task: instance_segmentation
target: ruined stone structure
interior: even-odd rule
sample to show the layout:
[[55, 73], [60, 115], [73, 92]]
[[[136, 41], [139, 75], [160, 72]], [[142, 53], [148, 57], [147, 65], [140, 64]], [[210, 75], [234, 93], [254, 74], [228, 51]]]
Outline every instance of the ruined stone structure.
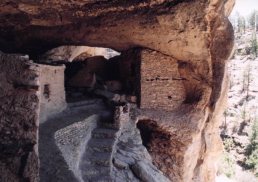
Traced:
[[[48, 1], [2, 0], [0, 4], [0, 50], [4, 52], [0, 54], [0, 181], [31, 181], [65, 181], [69, 182], [86, 181], [152, 181], [201, 182], [214, 181], [216, 173], [216, 158], [222, 150], [218, 132], [219, 121], [226, 91], [225, 65], [233, 46], [233, 30], [227, 18], [230, 14], [235, 0], [194, 0], [104, 1], [60, 0]], [[80, 45], [111, 48], [122, 53], [110, 59], [99, 69], [94, 48], [76, 47]], [[70, 80], [64, 77], [64, 69], [68, 70], [68, 61], [77, 69]], [[81, 68], [76, 68], [76, 59], [81, 62], [92, 59], [92, 65]], [[73, 92], [70, 99], [64, 98], [68, 88]], [[61, 112], [66, 106], [66, 100], [77, 101], [67, 103], [68, 108]], [[53, 50], [56, 46], [69, 46]], [[41, 65], [47, 63], [52, 65]]]
[[178, 65], [177, 60], [172, 58], [173, 57], [166, 56], [160, 53], [153, 51], [145, 50], [141, 52], [141, 68], [140, 72], [141, 76], [141, 94], [140, 92], [141, 98], [141, 108], [150, 108], [157, 109], [172, 110], [178, 107], [184, 102], [185, 98], [185, 90], [182, 79], [185, 79], [181, 77], [178, 70]]
[[66, 107], [65, 89], [64, 86], [64, 71], [65, 67], [63, 66], [56, 66], [44, 65], [40, 64], [42, 65], [38, 65], [40, 69], [40, 74], [39, 78], [40, 86], [40, 121], [44, 121], [50, 116], [59, 113], [65, 109]]

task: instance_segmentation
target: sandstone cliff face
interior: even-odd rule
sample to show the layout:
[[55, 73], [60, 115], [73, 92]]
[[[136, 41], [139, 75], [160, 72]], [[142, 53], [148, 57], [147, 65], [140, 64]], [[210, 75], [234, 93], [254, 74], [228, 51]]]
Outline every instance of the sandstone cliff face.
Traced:
[[[218, 15], [224, 14], [224, 1], [189, 0], [129, 1], [72, 1], [74, 2], [60, 0], [50, 1], [14, 1], [6, 0], [0, 2], [1, 42], [1, 50], [12, 52], [14, 51], [36, 53], [35, 51], [41, 52], [49, 49], [54, 46], [71, 44], [78, 45], [104, 46], [120, 50], [124, 50], [136, 46], [148, 47], [157, 50], [181, 60], [203, 60], [209, 58], [210, 39], [210, 27], [209, 22], [218, 19], [216, 14], [210, 15], [209, 10], [213, 6]], [[207, 19], [208, 12], [213, 20]], [[228, 21], [225, 19], [221, 19], [222, 23]]]
[[39, 71], [38, 67], [26, 58], [19, 55], [7, 55], [0, 53], [0, 79], [1, 77], [0, 86], [0, 152], [0, 181], [38, 181], [38, 156], [37, 144], [39, 101], [39, 80], [38, 82]]
[[[183, 182], [194, 181], [199, 182], [214, 181], [216, 170], [215, 159], [221, 149], [218, 127], [218, 119], [221, 113], [226, 88], [222, 85], [227, 83], [225, 76], [225, 64], [233, 46], [233, 30], [227, 18], [234, 4], [234, 0], [170, 0], [118, 1], [114, 0], [110, 1], [98, 0], [87, 1], [79, 0], [75, 1], [61, 0], [39, 0], [35, 1], [23, 0], [16, 1], [4, 0], [0, 2], [0, 50], [11, 53], [26, 53], [34, 57], [52, 48], [62, 45], [81, 45], [109, 47], [119, 51], [126, 51], [137, 46], [142, 48], [137, 58], [141, 64], [140, 75], [139, 79], [143, 79], [138, 91], [140, 102], [143, 106], [137, 120], [144, 144], [148, 150], [157, 168], [173, 181]], [[164, 69], [167, 73], [166, 78], [170, 73], [175, 76], [177, 80], [169, 81], [169, 77], [166, 84], [149, 84], [146, 75], [157, 78], [152, 74], [157, 72], [164, 73]], [[157, 85], [163, 88], [160, 94], [153, 94]], [[148, 136], [148, 142], [144, 142], [144, 134], [147, 130]], [[1, 84], [8, 76], [4, 75], [1, 79]], [[0, 74], [7, 72], [4, 66]], [[171, 88], [177, 88], [171, 94]], [[148, 92], [154, 95], [148, 98]], [[8, 63], [0, 62], [1, 66]], [[5, 112], [0, 116], [6, 116]], [[38, 109], [34, 108], [33, 113]], [[4, 86], [3, 91], [7, 90]]]

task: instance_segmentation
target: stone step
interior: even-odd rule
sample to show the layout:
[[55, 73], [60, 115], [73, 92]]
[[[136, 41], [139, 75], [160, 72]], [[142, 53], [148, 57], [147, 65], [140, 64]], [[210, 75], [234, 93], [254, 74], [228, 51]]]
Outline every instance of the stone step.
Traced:
[[114, 143], [115, 143], [115, 140], [113, 139], [107, 139], [103, 140], [103, 139], [92, 138], [89, 142], [88, 145], [88, 149], [89, 149], [95, 152], [112, 152]]
[[92, 138], [101, 139], [111, 139], [116, 137], [117, 130], [113, 129], [99, 128], [97, 128], [93, 130], [92, 133]]
[[101, 102], [101, 100], [99, 99], [89, 99], [87, 100], [83, 100], [75, 102], [72, 102], [68, 103], [68, 105], [70, 108], [77, 107], [87, 106], [96, 104]]
[[112, 153], [110, 152], [93, 152], [92, 155], [89, 156], [89, 161], [90, 159], [91, 164], [99, 166], [103, 166], [110, 167], [112, 160]]
[[92, 165], [86, 165], [85, 167], [84, 165], [82, 169], [81, 167], [82, 171], [82, 176], [84, 179], [88, 179], [93, 177], [96, 176], [94, 177], [101, 176], [106, 176], [110, 175], [111, 170], [110, 167], [102, 167], [98, 166], [96, 167], [92, 167]]
[[114, 182], [114, 180], [109, 176], [98, 176], [93, 178], [92, 178], [88, 181], [91, 182]]
[[112, 129], [116, 130], [120, 128], [119, 127], [116, 123], [105, 122], [101, 121], [103, 122], [98, 122], [98, 127], [101, 128]]

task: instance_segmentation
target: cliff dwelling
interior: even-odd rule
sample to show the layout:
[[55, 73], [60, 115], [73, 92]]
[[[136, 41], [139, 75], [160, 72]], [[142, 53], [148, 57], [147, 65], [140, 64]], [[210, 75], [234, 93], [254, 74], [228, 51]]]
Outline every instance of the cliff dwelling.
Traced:
[[234, 37], [232, 27], [227, 18], [234, 5], [234, 0], [191, 0], [108, 1], [57, 0], [52, 1], [17, 1], [5, 0], [0, 2], [0, 75], [0, 182], [26, 181], [31, 182], [46, 182], [50, 181], [71, 182], [147, 181], [156, 182], [200, 182], [215, 181], [216, 163], [215, 157], [219, 155], [221, 142], [217, 131], [226, 89], [225, 64], [232, 50]]

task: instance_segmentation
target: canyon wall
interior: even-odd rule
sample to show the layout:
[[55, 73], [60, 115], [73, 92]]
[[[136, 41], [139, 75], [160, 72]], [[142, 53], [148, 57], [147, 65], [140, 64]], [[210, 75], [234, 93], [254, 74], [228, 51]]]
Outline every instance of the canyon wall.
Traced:
[[[90, 1], [77, 0], [72, 2], [67, 0], [41, 1], [17, 1], [5, 0], [0, 2], [0, 50], [10, 53], [27, 53], [34, 59], [46, 51], [61, 45], [80, 45], [108, 47], [118, 51], [126, 52], [132, 48], [141, 48], [135, 56], [141, 66], [134, 71], [137, 76], [128, 74], [130, 78], [123, 77], [125, 81], [138, 82], [133, 89], [138, 94], [138, 102], [141, 107], [137, 121], [138, 127], [141, 132], [143, 143], [150, 154], [156, 167], [164, 173], [172, 181], [183, 182], [194, 181], [199, 182], [214, 181], [216, 173], [216, 159], [221, 150], [218, 127], [220, 123], [219, 118], [223, 109], [223, 103], [226, 90], [225, 64], [232, 50], [234, 37], [231, 25], [227, 18], [234, 4], [234, 0], [181, 0], [107, 1], [96, 0]], [[29, 127], [17, 125], [15, 130], [22, 135], [12, 139], [11, 145], [17, 142], [22, 146], [29, 142], [30, 148], [36, 144], [37, 117], [38, 98], [37, 94], [38, 84], [33, 82], [33, 88], [29, 87], [29, 92], [14, 93], [18, 90], [23, 89], [27, 79], [21, 74], [30, 73], [29, 66], [20, 61], [13, 63], [12, 59], [4, 59], [1, 63], [1, 83], [0, 88], [1, 94], [7, 92], [10, 86], [11, 97], [0, 97], [8, 100], [2, 102], [10, 102], [10, 109], [15, 104], [20, 102], [15, 95], [26, 95], [25, 99], [34, 98], [34, 100], [26, 100], [33, 108], [29, 116], [31, 121]], [[4, 117], [10, 118], [9, 123], [23, 122], [23, 118], [16, 120], [8, 109], [0, 112], [1, 126], [9, 120]], [[24, 174], [26, 170], [20, 168], [17, 173], [17, 178], [27, 178]], [[36, 178], [37, 168], [34, 168], [29, 177], [33, 182]], [[20, 159], [16, 150], [10, 152], [10, 158]], [[22, 155], [28, 160], [33, 150], [31, 148]], [[8, 146], [2, 138], [8, 136], [8, 133], [1, 137], [2, 146]], [[17, 171], [17, 169], [9, 169], [3, 166], [0, 172], [4, 170]], [[22, 117], [28, 116], [22, 113], [29, 113], [24, 110], [20, 110]], [[6, 79], [14, 79], [12, 87]], [[7, 72], [16, 68], [17, 72]], [[11, 63], [18, 66], [13, 67], [9, 66]], [[1, 155], [8, 156], [4, 151]], [[7, 133], [1, 127], [2, 133]], [[33, 81], [34, 77], [29, 76]], [[8, 82], [7, 86], [2, 85]], [[31, 161], [36, 160], [35, 156]], [[30, 93], [34, 97], [29, 97]]]
[[[5, 0], [0, 2], [0, 49], [5, 52], [25, 52], [33, 55], [37, 55], [60, 45], [86, 45], [100, 47], [108, 47], [119, 51], [126, 50], [133, 47], [145, 47], [156, 50], [181, 60], [191, 60], [195, 61], [209, 59], [211, 44], [214, 40], [210, 33], [219, 31], [213, 25], [223, 24], [229, 27], [219, 30], [223, 32], [230, 32], [230, 26], [224, 12], [229, 11], [223, 7], [229, 1], [215, 0], [210, 1], [202, 0], [163, 0], [125, 1], [85, 1], [79, 0], [71, 2], [67, 0], [43, 1], [19, 1]], [[224, 42], [229, 42], [233, 35], [224, 36]], [[216, 49], [223, 50], [228, 50], [221, 46]]]
[[38, 181], [38, 173], [39, 165], [37, 144], [38, 140], [38, 127], [39, 123], [38, 119], [39, 113], [39, 68], [26, 57], [19, 55], [7, 55], [0, 52], [0, 129], [0, 181], [6, 182], [8, 181], [12, 182], [19, 181]]

